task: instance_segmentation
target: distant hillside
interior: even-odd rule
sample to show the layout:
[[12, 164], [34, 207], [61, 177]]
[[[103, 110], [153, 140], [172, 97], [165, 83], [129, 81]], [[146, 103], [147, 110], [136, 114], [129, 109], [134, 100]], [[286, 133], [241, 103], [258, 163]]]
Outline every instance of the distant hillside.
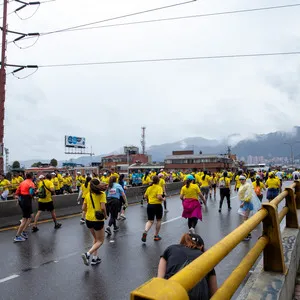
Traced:
[[294, 127], [292, 132], [280, 132], [280, 131], [267, 134], [260, 135], [256, 135], [253, 139], [249, 139], [241, 141], [234, 147], [233, 146], [232, 152], [237, 154], [238, 156], [242, 156], [247, 157], [248, 155], [257, 156], [264, 156], [265, 158], [277, 156], [280, 157], [286, 156], [290, 156], [290, 146], [283, 143], [294, 143], [294, 153], [295, 157], [300, 154], [300, 144], [294, 142], [300, 141], [300, 127]]
[[172, 143], [151, 146], [147, 151], [148, 154], [152, 155], [152, 161], [163, 161], [167, 155], [171, 155], [173, 150], [194, 150], [194, 153], [198, 153], [202, 150], [202, 153], [211, 154], [217, 153], [215, 154], [225, 153], [227, 145], [223, 142], [216, 140], [212, 140], [199, 137], [192, 138], [187, 138], [183, 140]]

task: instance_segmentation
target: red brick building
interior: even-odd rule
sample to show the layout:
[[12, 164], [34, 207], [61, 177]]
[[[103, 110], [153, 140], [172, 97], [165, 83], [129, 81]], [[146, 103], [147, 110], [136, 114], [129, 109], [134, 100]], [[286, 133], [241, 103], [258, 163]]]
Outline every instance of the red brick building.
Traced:
[[213, 172], [220, 171], [225, 169], [229, 170], [236, 170], [237, 166], [234, 160], [230, 156], [230, 158], [226, 155], [216, 155], [194, 154], [194, 150], [187, 150], [183, 151], [173, 151], [172, 155], [166, 157], [165, 162], [165, 170], [181, 170], [186, 171], [194, 168], [211, 171]]

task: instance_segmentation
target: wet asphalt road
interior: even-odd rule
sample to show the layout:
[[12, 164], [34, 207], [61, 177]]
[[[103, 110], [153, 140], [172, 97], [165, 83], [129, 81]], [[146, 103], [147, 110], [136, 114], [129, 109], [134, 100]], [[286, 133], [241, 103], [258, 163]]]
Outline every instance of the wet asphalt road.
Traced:
[[[110, 300], [129, 299], [130, 292], [137, 287], [156, 275], [159, 258], [166, 247], [179, 241], [181, 235], [187, 231], [187, 220], [180, 218], [182, 210], [180, 198], [176, 196], [168, 199], [168, 206], [169, 212], [164, 215], [161, 235], [163, 239], [159, 242], [153, 242], [153, 227], [148, 235], [148, 239], [146, 244], [141, 243], [141, 237], [147, 217], [146, 212], [146, 206], [137, 205], [129, 207], [126, 214], [128, 220], [120, 222], [120, 231], [110, 237], [106, 237], [105, 243], [101, 248], [99, 254], [102, 260], [101, 265], [88, 267], [83, 264], [80, 254], [90, 248], [92, 240], [91, 236], [85, 225], [80, 225], [78, 217], [62, 220], [63, 227], [56, 231], [53, 227], [53, 222], [39, 225], [40, 231], [30, 235], [29, 240], [23, 243], [12, 243], [15, 232], [11, 230], [0, 232], [0, 247], [1, 251], [0, 266], [0, 299], [73, 299], [95, 299]], [[232, 210], [228, 211], [226, 201], [223, 205], [222, 214], [218, 213], [219, 194], [216, 200], [210, 199], [203, 215], [203, 222], [198, 223], [196, 231], [204, 240], [207, 248], [213, 245], [241, 224], [241, 218], [237, 213], [239, 203], [235, 191], [232, 195]], [[219, 286], [226, 278], [254, 244], [261, 233], [261, 228], [259, 227], [252, 233], [253, 237], [250, 242], [241, 242], [216, 268], [218, 282]]]

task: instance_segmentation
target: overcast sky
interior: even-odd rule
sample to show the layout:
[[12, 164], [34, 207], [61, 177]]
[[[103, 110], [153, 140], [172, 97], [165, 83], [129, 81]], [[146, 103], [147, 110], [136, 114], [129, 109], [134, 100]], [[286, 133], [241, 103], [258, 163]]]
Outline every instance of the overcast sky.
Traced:
[[[299, 124], [300, 98], [300, 56], [243, 58], [231, 59], [109, 65], [61, 68], [43, 68], [27, 79], [19, 80], [11, 75], [7, 77], [7, 88], [5, 134], [5, 145], [10, 151], [10, 160], [19, 160], [54, 157], [58, 159], [71, 158], [64, 154], [64, 135], [84, 136], [96, 154], [112, 152], [124, 145], [140, 144], [141, 125], [147, 126], [147, 146], [180, 140], [187, 137], [199, 136], [207, 138], [219, 138], [235, 133], [245, 136], [255, 133], [265, 133], [277, 130], [287, 130]], [[7, 62], [14, 64], [35, 64], [40, 65], [53, 64], [163, 58], [294, 51], [300, 51], [300, 7], [248, 13], [106, 28], [57, 34], [43, 37], [30, 49], [20, 50], [12, 44], [8, 45]], [[14, 13], [8, 19], [10, 30], [26, 32], [45, 32], [180, 2], [172, 0], [159, 1], [123, 0], [57, 0], [56, 2], [44, 3], [31, 19], [22, 22]], [[186, 5], [101, 24], [108, 24], [224, 11], [296, 3], [292, 0], [201, 0]], [[31, 16], [34, 7], [25, 9], [19, 13], [23, 18]], [[18, 6], [14, 3], [9, 3], [9, 13]], [[21, 47], [29, 46], [32, 40], [19, 43]], [[11, 40], [17, 36], [9, 34], [7, 40]], [[28, 75], [26, 71], [16, 74], [20, 76]]]

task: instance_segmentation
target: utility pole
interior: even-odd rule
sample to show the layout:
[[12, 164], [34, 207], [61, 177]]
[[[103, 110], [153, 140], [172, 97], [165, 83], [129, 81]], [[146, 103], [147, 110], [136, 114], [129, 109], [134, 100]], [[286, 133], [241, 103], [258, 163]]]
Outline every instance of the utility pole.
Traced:
[[0, 172], [3, 173], [4, 171], [4, 157], [3, 159], [4, 153], [4, 126], [5, 106], [5, 97], [6, 93], [5, 89], [6, 81], [6, 71], [5, 67], [6, 61], [6, 51], [7, 43], [6, 45], [7, 25], [7, 12], [8, 0], [4, 0], [3, 3], [3, 15], [2, 36], [2, 44], [1, 59], [0, 80]]

